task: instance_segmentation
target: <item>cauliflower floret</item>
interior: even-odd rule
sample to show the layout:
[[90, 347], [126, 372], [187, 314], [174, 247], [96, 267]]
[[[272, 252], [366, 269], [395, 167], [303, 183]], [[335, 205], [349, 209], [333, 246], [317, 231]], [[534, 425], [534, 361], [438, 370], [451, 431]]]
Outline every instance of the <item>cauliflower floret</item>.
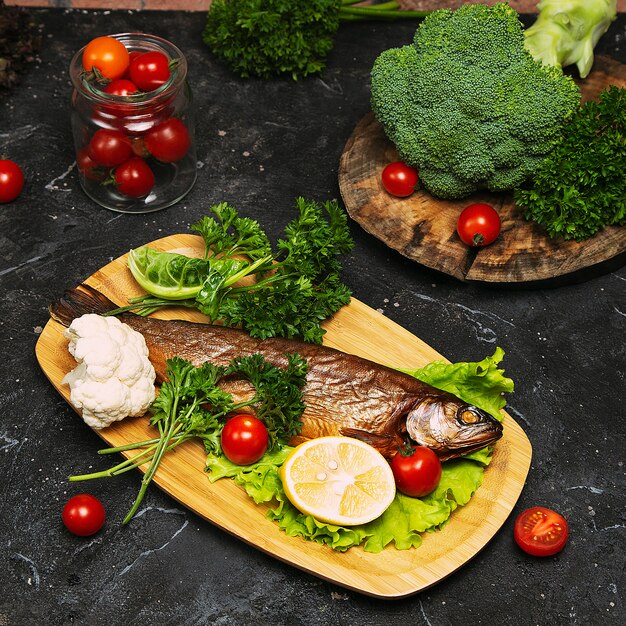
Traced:
[[120, 344], [114, 340], [112, 336], [105, 332], [100, 332], [86, 337], [79, 337], [70, 341], [74, 341], [73, 352], [70, 350], [77, 362], [85, 364], [89, 375], [92, 380], [105, 381], [115, 374], [122, 361], [122, 354], [120, 348]]
[[[142, 415], [155, 398], [155, 388], [153, 383], [154, 377], [154, 373], [151, 379], [149, 376], [140, 379], [130, 387], [130, 408], [129, 415], [133, 416], [138, 415]], [[147, 406], [146, 405], [146, 398], [151, 398]]]
[[[69, 338], [87, 337], [102, 332], [108, 332], [109, 324], [107, 318], [94, 314], [86, 314], [73, 320], [69, 328], [65, 330], [64, 335]], [[74, 342], [70, 341], [68, 348], [72, 354]]]
[[64, 334], [69, 340], [68, 349], [78, 363], [77, 367], [67, 374], [62, 382], [70, 385], [70, 400], [73, 406], [81, 411], [84, 421], [93, 428], [102, 428], [127, 416], [143, 415], [155, 397], [155, 371], [148, 358], [148, 350], [143, 336], [114, 317], [104, 317], [94, 314], [86, 314], [74, 320]]
[[111, 378], [103, 382], [94, 380], [76, 380], [74, 387], [71, 386], [70, 400], [77, 409], [82, 409], [82, 416], [85, 422], [93, 428], [99, 429], [111, 423], [122, 419], [131, 414], [131, 393], [129, 387], [116, 378]]
[[115, 377], [121, 380], [127, 385], [133, 385], [142, 378], [149, 374], [151, 365], [145, 356], [139, 353], [136, 348], [132, 343], [127, 343], [119, 347], [120, 359], [119, 364], [114, 373]]

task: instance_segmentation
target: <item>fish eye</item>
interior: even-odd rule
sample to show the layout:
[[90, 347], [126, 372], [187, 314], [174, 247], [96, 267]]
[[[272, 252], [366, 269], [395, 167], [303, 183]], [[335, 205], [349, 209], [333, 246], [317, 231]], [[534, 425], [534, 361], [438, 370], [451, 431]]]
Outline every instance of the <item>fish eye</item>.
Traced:
[[462, 422], [466, 424], [477, 424], [480, 420], [480, 415], [475, 411], [471, 408], [464, 408], [460, 413], [459, 417]]

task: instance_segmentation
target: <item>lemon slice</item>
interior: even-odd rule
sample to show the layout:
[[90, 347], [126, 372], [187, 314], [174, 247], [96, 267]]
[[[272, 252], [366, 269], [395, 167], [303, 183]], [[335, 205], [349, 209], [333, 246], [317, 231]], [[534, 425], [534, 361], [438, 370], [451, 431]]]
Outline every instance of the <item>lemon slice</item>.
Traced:
[[342, 526], [348, 526], [367, 523], [379, 517], [393, 501], [396, 491], [394, 477], [388, 462], [375, 448], [357, 439], [339, 436], [330, 436], [309, 440], [296, 447], [288, 456], [281, 468], [280, 474], [284, 490], [291, 503], [303, 513], [313, 516], [319, 521]]

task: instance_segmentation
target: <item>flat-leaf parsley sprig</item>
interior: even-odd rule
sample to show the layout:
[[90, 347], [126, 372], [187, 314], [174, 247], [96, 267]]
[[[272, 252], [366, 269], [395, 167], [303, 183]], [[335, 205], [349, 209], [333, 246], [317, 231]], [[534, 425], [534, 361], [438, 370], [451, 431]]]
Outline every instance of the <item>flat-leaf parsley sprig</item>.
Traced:
[[[268, 452], [272, 453], [286, 443], [290, 437], [300, 432], [302, 425], [300, 417], [304, 409], [302, 389], [306, 380], [307, 361], [297, 354], [288, 354], [286, 368], [275, 367], [258, 354], [235, 358], [225, 367], [206, 362], [198, 367], [178, 356], [167, 361], [166, 378], [150, 408], [150, 422], [158, 431], [158, 437], [148, 440], [100, 450], [100, 455], [142, 449], [142, 451], [107, 470], [69, 477], [71, 482], [116, 476], [149, 463], [141, 482], [140, 490], [123, 523], [128, 523], [134, 516], [166, 452], [193, 438], [200, 438], [207, 453], [221, 454], [220, 436], [227, 416], [247, 407], [251, 408], [259, 419], [265, 423], [269, 436]], [[248, 380], [254, 390], [250, 398], [236, 403], [231, 394], [220, 387], [219, 382], [228, 377], [236, 377]]]

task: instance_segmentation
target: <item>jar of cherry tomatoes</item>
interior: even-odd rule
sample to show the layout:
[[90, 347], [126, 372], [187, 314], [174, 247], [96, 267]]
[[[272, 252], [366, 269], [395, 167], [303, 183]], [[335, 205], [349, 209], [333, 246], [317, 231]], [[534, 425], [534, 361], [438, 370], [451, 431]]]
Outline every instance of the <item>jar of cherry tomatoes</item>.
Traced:
[[[70, 64], [70, 75], [73, 86], [71, 120], [79, 179], [84, 192], [102, 207], [124, 213], [146, 213], [159, 210], [175, 204], [189, 192], [196, 179], [197, 171], [191, 91], [187, 81], [187, 62], [181, 51], [173, 44], [157, 36], [140, 33], [124, 33], [96, 39], [77, 52]], [[106, 66], [112, 57], [117, 64], [114, 68]], [[114, 58], [121, 51], [122, 60]], [[98, 55], [104, 60], [99, 64]]]

